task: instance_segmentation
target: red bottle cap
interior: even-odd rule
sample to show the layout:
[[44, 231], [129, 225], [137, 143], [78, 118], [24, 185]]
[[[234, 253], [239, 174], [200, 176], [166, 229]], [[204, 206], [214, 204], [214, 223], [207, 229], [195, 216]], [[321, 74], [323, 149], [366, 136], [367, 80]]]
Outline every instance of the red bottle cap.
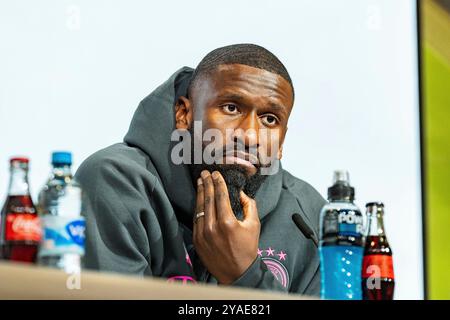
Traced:
[[14, 162], [29, 163], [29, 158], [25, 157], [13, 157], [11, 158], [10, 159], [10, 163]]

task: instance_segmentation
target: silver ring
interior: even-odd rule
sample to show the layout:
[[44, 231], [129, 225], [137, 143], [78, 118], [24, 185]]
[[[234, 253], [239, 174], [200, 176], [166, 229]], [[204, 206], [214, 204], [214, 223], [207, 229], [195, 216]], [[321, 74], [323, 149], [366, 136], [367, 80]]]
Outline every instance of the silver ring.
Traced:
[[205, 214], [204, 212], [200, 212], [196, 214], [196, 220], [197, 220], [202, 217], [206, 215]]

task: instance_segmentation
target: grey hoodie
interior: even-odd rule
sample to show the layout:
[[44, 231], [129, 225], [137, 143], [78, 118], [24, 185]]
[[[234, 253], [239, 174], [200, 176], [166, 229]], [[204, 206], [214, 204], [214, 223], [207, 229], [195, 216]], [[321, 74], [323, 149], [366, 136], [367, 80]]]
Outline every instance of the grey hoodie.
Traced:
[[[166, 278], [171, 281], [218, 283], [216, 279], [205, 269], [196, 254], [192, 241], [192, 224], [196, 195], [188, 167], [184, 165], [175, 165], [170, 160], [171, 148], [175, 142], [171, 142], [170, 136], [175, 127], [174, 108], [177, 97], [185, 95], [193, 69], [186, 67], [179, 70], [140, 103], [123, 143], [113, 145], [97, 152], [84, 161], [77, 172], [76, 178], [81, 184], [87, 196], [86, 206], [87, 232], [85, 267], [97, 270]], [[312, 186], [290, 174], [280, 166], [280, 170], [266, 179], [256, 194], [256, 201], [261, 224], [261, 229], [257, 259], [232, 285], [312, 295], [319, 295], [320, 285], [319, 256], [317, 247], [300, 232], [292, 220], [293, 213], [299, 213], [317, 236], [319, 225], [319, 212], [326, 202]]]

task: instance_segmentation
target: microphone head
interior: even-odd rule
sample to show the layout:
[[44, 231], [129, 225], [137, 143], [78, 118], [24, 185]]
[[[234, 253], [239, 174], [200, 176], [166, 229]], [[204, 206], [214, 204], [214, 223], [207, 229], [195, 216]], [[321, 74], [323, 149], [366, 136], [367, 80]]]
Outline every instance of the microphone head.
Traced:
[[301, 214], [295, 213], [292, 215], [292, 219], [295, 224], [298, 228], [305, 236], [307, 238], [312, 240], [317, 247], [318, 243], [313, 231], [300, 215]]

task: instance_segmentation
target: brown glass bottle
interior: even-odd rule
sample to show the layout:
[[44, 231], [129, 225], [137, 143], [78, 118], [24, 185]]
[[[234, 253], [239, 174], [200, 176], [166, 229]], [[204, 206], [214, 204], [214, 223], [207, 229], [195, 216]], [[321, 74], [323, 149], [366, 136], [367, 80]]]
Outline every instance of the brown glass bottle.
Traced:
[[1, 212], [0, 223], [0, 258], [6, 260], [35, 263], [39, 242], [41, 238], [41, 230], [36, 209], [30, 196], [28, 178], [28, 168], [29, 160], [26, 158], [12, 158], [10, 161], [10, 168], [11, 174], [7, 198]]
[[392, 256], [392, 251], [388, 242], [384, 229], [383, 217], [384, 213], [384, 203], [376, 202], [366, 204], [366, 211], [368, 223], [368, 229], [364, 253], [362, 276], [362, 288], [364, 300], [392, 300], [394, 295], [395, 281]]

